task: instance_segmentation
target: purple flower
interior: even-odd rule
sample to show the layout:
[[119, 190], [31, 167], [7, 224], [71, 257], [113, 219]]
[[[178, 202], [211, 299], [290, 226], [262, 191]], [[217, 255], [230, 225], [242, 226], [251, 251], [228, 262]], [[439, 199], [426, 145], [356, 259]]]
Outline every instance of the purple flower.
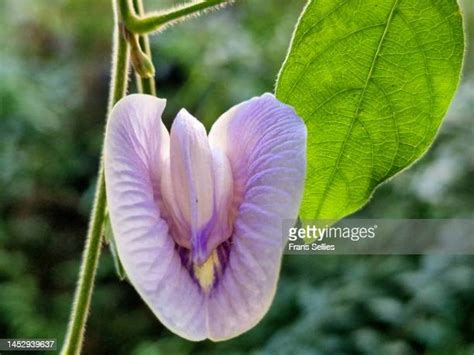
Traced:
[[233, 107], [216, 121], [208, 136], [203, 125], [184, 109], [179, 112], [169, 134], [161, 120], [166, 101], [148, 95], [129, 95], [114, 106], [107, 128], [105, 143], [105, 171], [108, 205], [119, 256], [131, 283], [161, 322], [178, 335], [196, 341], [208, 338], [217, 341], [235, 337], [257, 324], [268, 310], [275, 292], [286, 237], [282, 228], [282, 220], [296, 220], [303, 190], [306, 162], [306, 126], [291, 108], [281, 103], [272, 94], [263, 94]]

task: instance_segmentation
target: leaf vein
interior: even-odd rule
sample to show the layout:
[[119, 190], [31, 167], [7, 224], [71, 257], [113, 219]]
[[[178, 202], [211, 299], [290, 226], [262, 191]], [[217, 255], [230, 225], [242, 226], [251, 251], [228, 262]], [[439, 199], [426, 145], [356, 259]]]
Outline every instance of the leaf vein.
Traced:
[[385, 26], [385, 24], [376, 24], [374, 25], [367, 26], [351, 32], [345, 35], [338, 39], [333, 42], [323, 50], [312, 58], [305, 66], [298, 77], [294, 82], [294, 83], [286, 95], [285, 100], [283, 101], [287, 102], [300, 82], [304, 77], [307, 72], [308, 68], [315, 64], [319, 60], [320, 60], [327, 51], [331, 49], [344, 40], [349, 38], [354, 35], [370, 29]]
[[[344, 142], [340, 150], [334, 167], [328, 180], [326, 184], [321, 198], [316, 209], [315, 216], [317, 218], [323, 206], [330, 187], [334, 180], [336, 174], [338, 170], [341, 159], [355, 123], [358, 119], [362, 102], [367, 91], [368, 86], [373, 74], [374, 69], [378, 58], [385, 38], [393, 18], [394, 13], [397, 6], [400, 0], [395, 0], [387, 19], [385, 26], [379, 41], [378, 46], [376, 50], [367, 76], [364, 88], [361, 93], [354, 115], [347, 133], [345, 137]], [[373, 153], [372, 155], [372, 161], [373, 159]]]

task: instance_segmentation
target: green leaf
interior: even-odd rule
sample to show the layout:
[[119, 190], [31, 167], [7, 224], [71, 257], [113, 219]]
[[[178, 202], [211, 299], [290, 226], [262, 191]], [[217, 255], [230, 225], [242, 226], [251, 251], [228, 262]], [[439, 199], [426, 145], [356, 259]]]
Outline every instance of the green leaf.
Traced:
[[458, 85], [464, 50], [462, 19], [456, 0], [309, 0], [297, 25], [289, 52], [280, 72], [276, 87], [276, 97], [293, 106], [308, 126], [308, 163], [307, 178], [301, 212], [302, 218], [339, 219], [359, 209], [366, 203], [377, 186], [418, 159], [431, 145]]

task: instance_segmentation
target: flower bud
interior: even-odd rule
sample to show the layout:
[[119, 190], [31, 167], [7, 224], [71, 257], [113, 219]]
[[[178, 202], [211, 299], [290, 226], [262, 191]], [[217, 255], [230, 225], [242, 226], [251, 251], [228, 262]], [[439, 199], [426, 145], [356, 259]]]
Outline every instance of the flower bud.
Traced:
[[139, 48], [132, 48], [131, 53], [131, 60], [133, 67], [135, 71], [140, 77], [145, 78], [152, 78], [155, 74], [155, 69], [153, 64], [149, 57]]

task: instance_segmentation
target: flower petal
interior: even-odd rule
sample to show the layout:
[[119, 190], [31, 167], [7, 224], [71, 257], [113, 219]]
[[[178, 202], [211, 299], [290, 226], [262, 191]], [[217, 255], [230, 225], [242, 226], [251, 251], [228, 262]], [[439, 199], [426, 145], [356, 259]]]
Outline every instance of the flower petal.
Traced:
[[253, 327], [266, 313], [273, 299], [279, 272], [282, 253], [286, 240], [282, 230], [283, 220], [296, 220], [303, 191], [306, 163], [306, 128], [303, 122], [291, 108], [281, 103], [270, 94], [265, 94], [235, 106], [219, 118], [212, 128], [209, 137], [211, 148], [223, 151], [229, 159], [234, 181], [234, 201], [238, 209], [232, 237], [232, 246], [227, 266], [214, 292], [210, 294], [208, 302], [208, 315], [209, 337], [214, 340], [222, 340], [233, 337]]
[[[120, 258], [132, 284], [162, 323], [179, 335], [190, 340], [201, 340], [207, 338], [222, 340], [236, 336], [254, 326], [265, 314], [273, 299], [285, 240], [282, 236], [282, 219], [296, 219], [302, 193], [305, 168], [306, 128], [291, 108], [278, 102], [273, 96], [268, 94], [235, 106], [218, 120], [210, 133], [209, 142], [204, 144], [205, 132], [195, 119], [183, 111], [176, 120], [175, 149], [160, 119], [165, 104], [163, 100], [144, 95], [130, 95], [115, 106], [107, 127], [104, 158], [109, 212]], [[194, 276], [186, 262], [189, 251], [177, 247], [169, 229], [169, 214], [186, 212], [186, 203], [173, 196], [181, 192], [175, 184], [188, 167], [193, 171], [179, 185], [204, 190], [196, 193], [198, 201], [210, 193], [212, 211], [195, 209], [200, 214], [193, 221], [199, 229], [210, 214], [213, 227], [206, 231], [211, 249], [221, 243], [203, 266], [194, 266]], [[225, 265], [221, 271], [214, 271], [211, 267], [223, 261]], [[235, 218], [231, 239], [223, 243], [233, 228], [227, 228]], [[205, 191], [206, 186], [201, 186], [203, 181], [209, 181], [212, 187]], [[194, 186], [190, 176], [200, 177]], [[214, 288], [212, 275], [219, 274]], [[173, 203], [170, 207], [166, 202], [167, 198]]]
[[131, 283], [162, 323], [178, 335], [191, 340], [201, 340], [207, 338], [206, 309], [206, 298], [183, 265], [173, 239], [169, 234], [168, 226], [163, 217], [160, 184], [163, 164], [169, 152], [169, 136], [160, 118], [165, 106], [165, 100], [145, 95], [130, 95], [123, 99], [114, 107], [107, 125], [104, 158], [108, 206], [119, 255]]
[[193, 234], [205, 226], [212, 216], [213, 208], [213, 183], [212, 156], [205, 128], [196, 118], [191, 115], [183, 108], [175, 118], [171, 130], [171, 146], [170, 155], [171, 173], [174, 195], [178, 208], [184, 219], [191, 227]]
[[182, 109], [174, 120], [171, 130], [170, 153], [169, 165], [165, 166], [166, 171], [162, 186], [166, 205], [173, 214], [173, 237], [178, 244], [192, 251], [192, 260], [201, 266], [207, 261], [215, 247], [230, 236], [231, 228], [228, 228], [227, 218], [232, 192], [232, 176], [227, 158], [221, 153], [211, 151], [205, 128], [197, 119]]
[[214, 209], [213, 222], [209, 231], [207, 241], [207, 249], [211, 251], [215, 249], [220, 244], [226, 240], [231, 236], [232, 232], [233, 213], [232, 209], [233, 191], [233, 179], [229, 161], [226, 155], [219, 150], [215, 149], [212, 151], [213, 159], [214, 181]]

